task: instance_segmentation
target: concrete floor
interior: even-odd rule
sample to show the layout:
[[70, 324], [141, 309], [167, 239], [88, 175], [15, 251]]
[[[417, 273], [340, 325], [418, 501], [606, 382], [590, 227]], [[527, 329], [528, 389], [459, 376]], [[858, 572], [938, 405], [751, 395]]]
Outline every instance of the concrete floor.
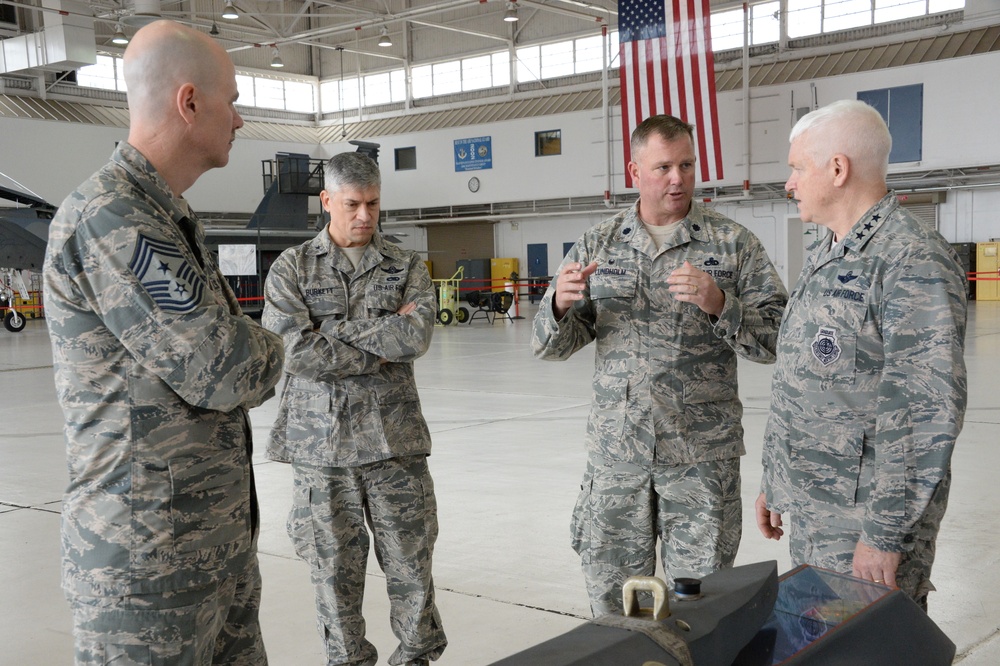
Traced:
[[[438, 665], [479, 666], [576, 627], [589, 612], [577, 558], [569, 546], [569, 520], [586, 460], [582, 442], [589, 401], [592, 354], [589, 348], [563, 364], [534, 361], [529, 352], [532, 306], [521, 305], [523, 320], [437, 328], [430, 352], [417, 362], [417, 379], [426, 416], [434, 436], [434, 453], [430, 459], [439, 505], [441, 532], [434, 563], [439, 604], [450, 643]], [[5, 391], [0, 417], [0, 665], [45, 666], [72, 663], [71, 619], [59, 585], [59, 510], [66, 479], [61, 413], [55, 401], [48, 336], [43, 321], [31, 321], [20, 335], [0, 330], [0, 373]], [[1000, 303], [978, 302], [971, 306], [967, 353], [970, 382], [970, 402], [964, 430], [955, 454], [952, 502], [940, 535], [930, 615], [958, 646], [957, 662], [967, 666], [1000, 664], [1000, 532], [995, 508], [1000, 506], [1000, 448], [996, 447], [1000, 416]], [[255, 461], [263, 515], [259, 554], [264, 580], [262, 620], [271, 666], [305, 666], [322, 663], [307, 568], [294, 555], [284, 529], [291, 487], [290, 468], [259, 457]], [[764, 540], [753, 525], [752, 504], [758, 492], [761, 439], [767, 413], [771, 367], [741, 363], [740, 392], [744, 400], [747, 455], [743, 460], [744, 535], [737, 564], [775, 559], [780, 573], [790, 568], [786, 545]], [[388, 625], [384, 579], [371, 557], [365, 612], [370, 636], [384, 661], [396, 646]], [[251, 413], [260, 452], [277, 406], [274, 399]]]

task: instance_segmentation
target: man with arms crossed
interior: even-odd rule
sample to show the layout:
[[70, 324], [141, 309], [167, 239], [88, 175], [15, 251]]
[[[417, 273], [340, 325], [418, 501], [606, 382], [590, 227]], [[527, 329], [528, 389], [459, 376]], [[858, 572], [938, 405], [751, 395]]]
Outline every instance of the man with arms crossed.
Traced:
[[741, 537], [740, 456], [744, 454], [741, 405], [737, 392], [737, 356], [770, 364], [786, 293], [760, 242], [746, 228], [692, 201], [695, 178], [693, 127], [671, 116], [659, 115], [641, 122], [631, 136], [633, 161], [628, 166], [641, 195], [636, 205], [587, 231], [568, 253], [534, 320], [533, 352], [541, 359], [562, 360], [597, 339], [593, 404], [586, 434], [589, 460], [571, 527], [574, 548], [581, 557], [594, 616], [622, 611], [621, 585], [630, 576], [655, 574], [657, 537], [661, 543], [662, 562], [668, 577], [701, 576], [733, 563]]
[[767, 538], [779, 539], [784, 533], [782, 514], [791, 514], [790, 550], [793, 564], [807, 563], [901, 588], [926, 609], [936, 538], [946, 506], [951, 479], [950, 458], [963, 421], [967, 389], [963, 356], [967, 306], [964, 279], [955, 253], [939, 233], [904, 210], [885, 183], [892, 138], [878, 111], [859, 101], [843, 99], [804, 116], [791, 131], [789, 161], [792, 172], [785, 189], [795, 194], [802, 220], [824, 226], [831, 232], [815, 244], [790, 299], [780, 331], [770, 414], [764, 444], [762, 493], [756, 502], [757, 526]]
[[272, 459], [292, 463], [294, 484], [288, 530], [297, 552], [309, 564], [315, 589], [319, 632], [324, 641], [327, 664], [375, 665], [376, 649], [365, 637], [365, 621], [361, 614], [370, 531], [389, 592], [392, 630], [400, 642], [388, 664], [424, 665], [440, 656], [447, 643], [434, 600], [431, 559], [438, 528], [433, 486], [427, 463], [432, 441], [420, 408], [412, 362], [427, 351], [432, 337], [436, 301], [430, 276], [418, 254], [389, 244], [378, 232], [381, 180], [376, 162], [358, 153], [341, 153], [327, 162], [321, 202], [331, 221], [314, 239], [284, 252], [272, 266], [266, 284], [263, 324], [283, 337], [286, 349], [286, 381], [267, 453]]
[[62, 512], [63, 584], [73, 610], [77, 664], [134, 663], [215, 664], [267, 664], [258, 619], [261, 585], [256, 552], [257, 511], [251, 463], [251, 429], [247, 411], [269, 397], [281, 374], [282, 340], [245, 317], [206, 247], [201, 224], [181, 195], [206, 171], [226, 165], [236, 130], [244, 124], [233, 106], [238, 95], [234, 67], [227, 54], [208, 36], [169, 21], [159, 21], [138, 31], [123, 56], [131, 118], [128, 141], [120, 144], [109, 162], [65, 200], [52, 224], [44, 268], [44, 294], [59, 400], [66, 418], [70, 482]]

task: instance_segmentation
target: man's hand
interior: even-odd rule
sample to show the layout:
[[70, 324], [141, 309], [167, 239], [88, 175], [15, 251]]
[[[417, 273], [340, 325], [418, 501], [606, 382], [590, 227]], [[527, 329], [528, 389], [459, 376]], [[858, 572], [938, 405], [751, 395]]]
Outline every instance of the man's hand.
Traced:
[[598, 265], [597, 261], [593, 261], [584, 268], [581, 263], [570, 263], [563, 266], [556, 278], [556, 285], [554, 297], [552, 302], [553, 312], [557, 320], [562, 319], [574, 303], [583, 298], [582, 292], [587, 288], [587, 280], [596, 270]]
[[852, 575], [856, 577], [896, 587], [896, 582], [895, 576], [903, 554], [896, 552], [888, 552], [877, 550], [859, 541], [856, 547], [853, 560]]
[[415, 311], [416, 309], [416, 304], [412, 302], [403, 305], [397, 310], [397, 314], [405, 316]]
[[755, 508], [758, 528], [765, 537], [769, 539], [779, 540], [783, 534], [781, 513], [771, 512], [767, 507], [765, 495], [761, 493], [755, 503]]
[[674, 270], [667, 279], [670, 291], [676, 300], [693, 303], [703, 311], [717, 317], [721, 315], [725, 301], [725, 294], [716, 284], [714, 279], [711, 275], [692, 266], [689, 262], [685, 261], [682, 267]]

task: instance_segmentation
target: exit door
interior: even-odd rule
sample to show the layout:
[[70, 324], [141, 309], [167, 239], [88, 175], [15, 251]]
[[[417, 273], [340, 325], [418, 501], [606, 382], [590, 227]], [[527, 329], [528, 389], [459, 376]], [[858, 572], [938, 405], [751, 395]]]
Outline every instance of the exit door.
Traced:
[[[548, 251], [546, 243], [527, 244], [527, 263], [528, 261], [527, 275], [529, 279], [529, 302], [534, 303], [536, 297], [540, 297], [543, 293], [548, 281]], [[534, 277], [545, 278], [541, 280], [534, 280]]]

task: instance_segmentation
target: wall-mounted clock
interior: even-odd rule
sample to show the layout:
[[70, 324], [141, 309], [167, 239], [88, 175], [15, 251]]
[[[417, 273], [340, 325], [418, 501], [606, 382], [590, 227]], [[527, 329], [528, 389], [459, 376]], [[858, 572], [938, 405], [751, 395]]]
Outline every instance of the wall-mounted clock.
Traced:
[[468, 182], [468, 187], [471, 192], [476, 193], [480, 188], [480, 180], [476, 177], [472, 177]]

